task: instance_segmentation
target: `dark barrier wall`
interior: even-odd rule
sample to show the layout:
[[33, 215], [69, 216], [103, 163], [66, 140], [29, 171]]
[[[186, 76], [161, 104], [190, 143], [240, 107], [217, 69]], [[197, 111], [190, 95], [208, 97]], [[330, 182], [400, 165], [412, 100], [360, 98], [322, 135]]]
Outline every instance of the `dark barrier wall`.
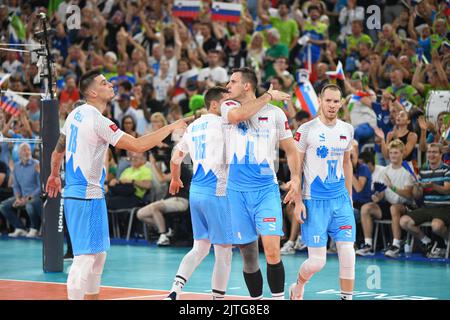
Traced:
[[[63, 209], [62, 204], [61, 195], [55, 198], [44, 198], [42, 215], [43, 231], [43, 268], [44, 272], [63, 272], [64, 238]], [[59, 108], [57, 100], [42, 100], [41, 111], [41, 134], [42, 140], [41, 163], [41, 181], [42, 191], [45, 192], [45, 185], [51, 171], [51, 155], [57, 143], [59, 136]]]

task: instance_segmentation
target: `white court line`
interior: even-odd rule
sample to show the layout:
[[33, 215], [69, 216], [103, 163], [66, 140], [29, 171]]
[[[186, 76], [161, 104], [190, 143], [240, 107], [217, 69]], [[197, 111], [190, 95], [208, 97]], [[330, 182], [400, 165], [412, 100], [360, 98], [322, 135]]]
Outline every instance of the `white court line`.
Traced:
[[[6, 281], [25, 282], [32, 283], [51, 284], [66, 285], [66, 283], [57, 282], [41, 281], [26, 280], [8, 279], [0, 279], [0, 281]], [[106, 286], [102, 285], [101, 288], [127, 289], [136, 290], [149, 291], [153, 290], [154, 291], [164, 291], [166, 290], [156, 289], [126, 287], [110, 286]], [[146, 296], [135, 297], [127, 298], [128, 297], [123, 298], [119, 298], [109, 299], [110, 300], [122, 300], [134, 298], [147, 297], [155, 297], [162, 296], [166, 297], [169, 292], [168, 290], [166, 294], [162, 294]], [[204, 293], [194, 292], [182, 292], [181, 295], [188, 294], [200, 295], [204, 295]], [[227, 297], [250, 298], [246, 296], [236, 295], [226, 295], [226, 297]]]

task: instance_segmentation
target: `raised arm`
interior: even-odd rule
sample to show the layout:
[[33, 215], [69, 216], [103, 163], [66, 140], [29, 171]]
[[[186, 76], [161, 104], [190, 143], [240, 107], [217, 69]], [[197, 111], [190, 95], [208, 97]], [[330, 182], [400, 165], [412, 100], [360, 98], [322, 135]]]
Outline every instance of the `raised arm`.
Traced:
[[177, 129], [184, 129], [187, 127], [186, 123], [183, 118], [179, 120], [156, 131], [136, 138], [126, 133], [121, 137], [116, 145], [116, 147], [127, 150], [141, 153], [146, 151], [152, 148], [160, 143], [170, 134]]
[[280, 101], [286, 101], [290, 99], [290, 95], [286, 93], [277, 90], [273, 90], [271, 85], [268, 91], [256, 99], [245, 103], [240, 107], [232, 109], [228, 113], [228, 121], [233, 124], [236, 124], [242, 121], [244, 121], [250, 118], [259, 111], [262, 107], [268, 103], [273, 100]]

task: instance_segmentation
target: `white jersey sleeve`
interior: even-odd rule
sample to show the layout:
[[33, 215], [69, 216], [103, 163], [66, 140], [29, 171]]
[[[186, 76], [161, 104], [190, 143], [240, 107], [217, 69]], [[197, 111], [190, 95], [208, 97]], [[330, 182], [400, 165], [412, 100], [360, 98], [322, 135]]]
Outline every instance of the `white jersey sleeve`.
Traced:
[[185, 154], [189, 153], [189, 147], [188, 140], [190, 135], [188, 129], [184, 134], [180, 141], [179, 140], [178, 144], [173, 148], [180, 151], [184, 153]]
[[225, 100], [221, 105], [221, 115], [224, 122], [225, 123], [229, 123], [228, 116], [228, 112], [233, 109], [236, 108], [240, 107], [242, 105], [238, 102], [233, 100]]
[[276, 127], [278, 135], [278, 139], [279, 141], [287, 139], [292, 137], [292, 133], [290, 129], [288, 120], [284, 112], [280, 109], [276, 107], [275, 107], [277, 119], [276, 117]]
[[115, 146], [119, 140], [124, 134], [124, 132], [118, 128], [116, 124], [109, 119], [103, 116], [99, 113], [93, 113], [96, 117], [94, 124], [96, 122], [95, 128], [97, 135], [102, 139], [111, 145]]
[[348, 143], [346, 150], [346, 152], [351, 151], [353, 148], [354, 132], [354, 128], [351, 124], [345, 123], [344, 123], [348, 131], [349, 136]]
[[305, 153], [307, 149], [307, 143], [308, 133], [310, 125], [310, 121], [306, 123], [302, 124], [297, 130], [295, 134], [294, 139], [300, 152]]

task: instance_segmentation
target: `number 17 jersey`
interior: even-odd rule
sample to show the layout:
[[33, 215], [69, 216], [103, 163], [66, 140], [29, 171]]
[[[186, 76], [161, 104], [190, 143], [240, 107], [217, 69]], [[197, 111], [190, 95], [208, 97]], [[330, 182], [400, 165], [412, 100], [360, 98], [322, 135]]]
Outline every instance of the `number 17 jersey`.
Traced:
[[334, 126], [326, 126], [318, 117], [300, 126], [295, 135], [294, 138], [301, 153], [305, 153], [303, 164], [303, 183], [302, 190], [304, 199], [327, 199], [339, 197], [347, 193], [343, 169], [344, 153], [351, 150], [354, 133], [353, 126], [338, 119]]

